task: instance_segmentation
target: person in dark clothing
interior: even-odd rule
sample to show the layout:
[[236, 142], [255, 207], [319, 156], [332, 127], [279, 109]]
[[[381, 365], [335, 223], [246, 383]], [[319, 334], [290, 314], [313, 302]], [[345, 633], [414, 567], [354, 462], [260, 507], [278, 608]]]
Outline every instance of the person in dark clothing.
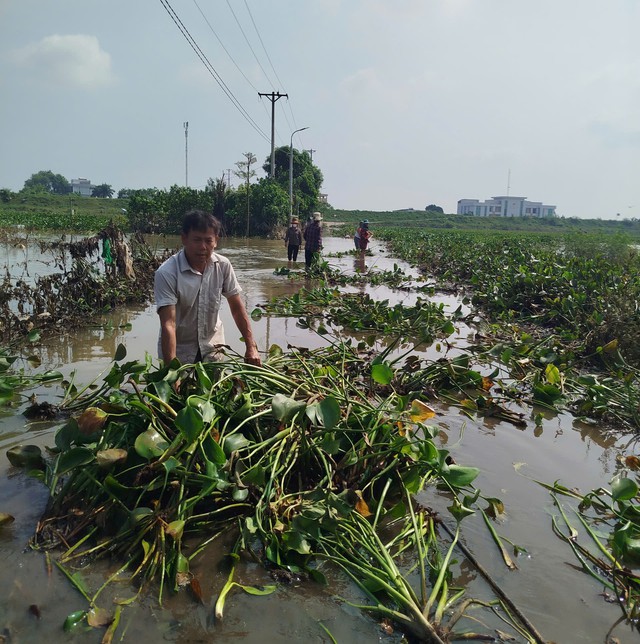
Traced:
[[299, 221], [297, 217], [293, 217], [285, 236], [285, 245], [287, 248], [289, 266], [291, 266], [291, 262], [297, 262], [298, 251], [302, 243], [302, 232], [299, 226]]
[[306, 268], [310, 269], [314, 260], [318, 257], [322, 247], [322, 229], [321, 224], [322, 218], [321, 213], [315, 212], [313, 215], [313, 221], [306, 227], [304, 232], [305, 248], [305, 260]]

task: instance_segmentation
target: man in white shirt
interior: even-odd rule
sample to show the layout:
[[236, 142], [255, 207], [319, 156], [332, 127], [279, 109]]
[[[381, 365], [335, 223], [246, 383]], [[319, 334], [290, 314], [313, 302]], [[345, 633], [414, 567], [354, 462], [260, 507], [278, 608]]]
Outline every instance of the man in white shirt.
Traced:
[[220, 221], [205, 211], [191, 210], [184, 216], [182, 231], [183, 249], [164, 262], [156, 271], [154, 283], [155, 302], [160, 321], [160, 335], [158, 345], [159, 356], [166, 363], [177, 357], [182, 364], [215, 360], [217, 356], [216, 345], [224, 344], [224, 332], [219, 315], [220, 304], [223, 295], [227, 300], [235, 323], [246, 344], [245, 361], [251, 364], [260, 365], [261, 361], [253, 336], [250, 320], [240, 294], [242, 290], [228, 259], [214, 252], [220, 235]]

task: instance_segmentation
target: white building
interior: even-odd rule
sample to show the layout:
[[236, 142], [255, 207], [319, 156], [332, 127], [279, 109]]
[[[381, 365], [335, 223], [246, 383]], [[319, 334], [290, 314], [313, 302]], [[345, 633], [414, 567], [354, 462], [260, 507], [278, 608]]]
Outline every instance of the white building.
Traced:
[[80, 178], [71, 180], [72, 192], [84, 196], [91, 196], [93, 187], [90, 180], [83, 178]]
[[544, 204], [541, 202], [528, 201], [526, 197], [503, 196], [497, 196], [482, 202], [476, 199], [462, 199], [458, 201], [457, 208], [457, 214], [480, 216], [513, 217], [552, 217], [556, 215], [556, 206]]

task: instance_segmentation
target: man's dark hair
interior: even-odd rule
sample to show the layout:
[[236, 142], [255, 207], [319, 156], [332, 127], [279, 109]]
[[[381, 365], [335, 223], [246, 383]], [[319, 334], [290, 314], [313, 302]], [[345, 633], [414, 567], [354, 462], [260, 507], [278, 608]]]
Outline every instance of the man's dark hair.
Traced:
[[218, 237], [221, 235], [221, 224], [219, 220], [210, 213], [202, 210], [195, 209], [187, 212], [183, 218], [182, 229], [182, 233], [186, 235], [192, 230], [203, 232], [210, 230]]

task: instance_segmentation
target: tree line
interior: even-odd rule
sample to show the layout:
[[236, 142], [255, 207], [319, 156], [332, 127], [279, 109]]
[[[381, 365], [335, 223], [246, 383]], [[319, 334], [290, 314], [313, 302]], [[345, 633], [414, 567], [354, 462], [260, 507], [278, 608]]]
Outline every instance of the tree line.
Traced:
[[[121, 188], [116, 197], [127, 200], [126, 215], [131, 231], [171, 233], [179, 232], [183, 213], [190, 209], [197, 208], [211, 212], [220, 219], [228, 235], [269, 235], [279, 226], [288, 223], [290, 205], [289, 194], [289, 177], [290, 149], [288, 145], [275, 149], [274, 177], [270, 176], [270, 156], [261, 167], [266, 175], [255, 181], [257, 159], [252, 152], [243, 153], [243, 159], [237, 162], [234, 174], [239, 181], [237, 187], [232, 187], [224, 176], [209, 179], [204, 190], [175, 185], [168, 189], [148, 188]], [[293, 214], [304, 218], [319, 207], [323, 176], [321, 170], [314, 165], [308, 152], [294, 149], [292, 161], [292, 192]], [[63, 176], [49, 170], [36, 172], [25, 182], [21, 195], [44, 193], [62, 195], [72, 193], [71, 183]], [[112, 198], [116, 192], [109, 183], [93, 187], [92, 196], [102, 198]], [[0, 189], [0, 201], [9, 202], [16, 194], [7, 189]]]

